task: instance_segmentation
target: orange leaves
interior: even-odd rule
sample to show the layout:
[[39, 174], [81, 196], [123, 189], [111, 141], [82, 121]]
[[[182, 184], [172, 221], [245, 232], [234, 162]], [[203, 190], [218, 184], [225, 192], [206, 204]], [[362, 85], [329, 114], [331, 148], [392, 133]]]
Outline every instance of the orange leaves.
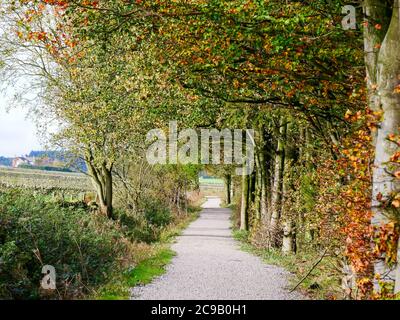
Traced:
[[396, 199], [392, 201], [392, 204], [395, 208], [399, 208], [400, 206], [400, 200]]
[[344, 117], [346, 121], [355, 122], [361, 119], [362, 115], [361, 111], [357, 111], [354, 115], [350, 110], [347, 110]]
[[400, 151], [397, 152], [393, 155], [391, 156], [390, 160], [391, 162], [400, 163]]
[[371, 84], [370, 86], [371, 90], [376, 90], [377, 88], [377, 84]]
[[353, 113], [349, 110], [347, 110], [345, 114], [345, 119], [348, 120], [351, 118], [352, 114]]
[[400, 84], [398, 85], [394, 88], [394, 93], [399, 94], [400, 94]]
[[342, 157], [338, 161], [339, 169], [341, 176], [351, 180], [345, 186], [341, 186], [341, 191], [338, 198], [338, 209], [340, 216], [342, 228], [341, 230], [345, 238], [345, 254], [352, 268], [357, 275], [357, 286], [362, 297], [369, 296], [372, 288], [372, 279], [373, 275], [370, 272], [375, 257], [370, 242], [373, 236], [373, 229], [371, 225], [371, 196], [372, 170], [371, 166], [374, 152], [371, 142], [371, 123], [375, 122], [376, 116], [369, 108], [362, 111], [353, 112], [349, 109], [344, 116], [346, 120], [358, 126], [358, 129], [345, 139], [341, 153]]
[[[22, 13], [17, 25], [16, 35], [23, 41], [39, 44], [46, 49], [48, 53], [54, 57], [56, 61], [63, 59], [66, 63], [74, 55], [72, 50], [78, 45], [77, 41], [71, 36], [69, 27], [63, 19], [63, 15], [65, 14], [65, 10], [70, 3], [69, 1], [53, 0], [34, 1], [28, 0], [22, 5], [20, 9]], [[97, 5], [99, 1], [86, 1], [85, 4], [93, 6]], [[50, 15], [53, 18], [49, 19]]]
[[391, 266], [397, 262], [397, 245], [399, 237], [399, 225], [394, 222], [390, 222], [380, 226], [380, 227], [375, 229], [375, 233], [374, 240], [375, 244], [374, 253], [378, 256], [384, 256], [386, 264]]

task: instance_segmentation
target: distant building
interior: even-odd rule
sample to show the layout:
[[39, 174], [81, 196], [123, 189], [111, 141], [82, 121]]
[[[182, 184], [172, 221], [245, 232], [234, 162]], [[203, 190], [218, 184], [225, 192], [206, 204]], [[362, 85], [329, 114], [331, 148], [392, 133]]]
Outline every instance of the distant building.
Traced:
[[32, 165], [35, 163], [32, 160], [25, 157], [17, 157], [13, 159], [12, 163], [12, 167], [15, 168], [16, 168], [22, 165]]

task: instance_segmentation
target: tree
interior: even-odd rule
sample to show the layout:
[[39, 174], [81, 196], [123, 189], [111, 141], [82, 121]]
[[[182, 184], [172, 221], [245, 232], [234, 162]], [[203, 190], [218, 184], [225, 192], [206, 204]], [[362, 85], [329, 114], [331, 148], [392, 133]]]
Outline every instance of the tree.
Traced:
[[[382, 112], [382, 117], [378, 127], [375, 139], [375, 156], [372, 191], [373, 224], [378, 226], [389, 222], [386, 209], [381, 202], [388, 202], [389, 207], [400, 186], [399, 180], [393, 177], [393, 172], [397, 168], [389, 165], [391, 158], [397, 151], [397, 145], [390, 141], [387, 137], [399, 134], [400, 116], [400, 84], [399, 80], [400, 70], [400, 43], [399, 0], [385, 1], [368, 0], [364, 2], [365, 26], [364, 38], [365, 42], [367, 79], [369, 107], [376, 112]], [[387, 266], [381, 261], [376, 264], [376, 272], [384, 276], [387, 272]], [[400, 278], [396, 278], [397, 288]], [[400, 268], [400, 262], [397, 267]]]

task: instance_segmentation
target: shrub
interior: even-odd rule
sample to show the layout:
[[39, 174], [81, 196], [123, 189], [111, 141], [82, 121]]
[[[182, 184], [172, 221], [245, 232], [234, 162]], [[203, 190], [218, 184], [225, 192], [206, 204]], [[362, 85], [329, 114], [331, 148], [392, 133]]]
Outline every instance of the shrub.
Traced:
[[156, 227], [148, 223], [144, 218], [144, 217], [132, 212], [116, 211], [115, 214], [117, 218], [120, 223], [125, 236], [129, 238], [129, 240], [143, 242], [147, 243], [151, 243], [158, 240], [159, 236], [159, 229]]
[[0, 191], [0, 298], [11, 299], [36, 299], [48, 294], [39, 288], [40, 279], [45, 275], [41, 274], [42, 265], [51, 265], [55, 267], [57, 276], [57, 290], [51, 294], [49, 298], [75, 298], [83, 295], [88, 289], [104, 281], [108, 274], [120, 266], [124, 257], [128, 256], [128, 246], [118, 225], [104, 217], [90, 214], [82, 207], [71, 206], [67, 207], [48, 201], [45, 197], [20, 190]]
[[141, 208], [136, 212], [127, 209], [123, 210], [115, 210], [115, 215], [120, 223], [124, 234], [132, 241], [141, 241], [147, 243], [151, 243], [159, 240], [161, 230], [166, 226], [173, 222], [173, 216], [170, 211], [161, 201], [151, 198], [146, 198], [141, 205]]
[[157, 227], [163, 227], [171, 223], [173, 218], [172, 217], [170, 210], [160, 201], [155, 199], [148, 199], [145, 201], [144, 210], [144, 214], [145, 218], [148, 223]]

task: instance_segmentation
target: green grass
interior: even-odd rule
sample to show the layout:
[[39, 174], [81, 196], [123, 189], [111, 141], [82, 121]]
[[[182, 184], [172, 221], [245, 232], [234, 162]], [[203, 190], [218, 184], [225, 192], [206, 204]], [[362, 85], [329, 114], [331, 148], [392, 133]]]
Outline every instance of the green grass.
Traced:
[[143, 261], [136, 266], [127, 276], [128, 280], [128, 286], [133, 287], [138, 285], [142, 285], [150, 283], [154, 278], [162, 275], [165, 271], [165, 267], [170, 263], [172, 259], [175, 255], [175, 252], [168, 248], [161, 248], [154, 257], [148, 259]]
[[[261, 257], [265, 263], [282, 267], [294, 274], [289, 280], [289, 288], [294, 288], [305, 276], [320, 257], [318, 253], [312, 253], [302, 252], [296, 255], [292, 254], [285, 255], [280, 250], [257, 248], [249, 242], [249, 232], [240, 230], [234, 230], [233, 235], [235, 239], [241, 242], [241, 249], [245, 251]], [[340, 275], [334, 271], [334, 266], [337, 262], [334, 258], [327, 256], [321, 262], [299, 286], [297, 290], [301, 291], [312, 299], [339, 299], [343, 298], [343, 293], [340, 284]]]
[[135, 286], [148, 284], [156, 277], [160, 276], [165, 272], [165, 268], [171, 261], [175, 254], [175, 252], [168, 248], [164, 247], [160, 247], [156, 252], [155, 255], [142, 261], [131, 270], [127, 270], [119, 277], [115, 276], [113, 282], [111, 282], [101, 290], [95, 297], [96, 299], [103, 300], [125, 300], [129, 299], [129, 289]]
[[154, 278], [158, 277], [165, 273], [166, 267], [175, 255], [175, 252], [170, 249], [171, 244], [175, 240], [176, 236], [180, 235], [185, 228], [194, 220], [199, 216], [200, 208], [191, 208], [189, 215], [183, 218], [174, 225], [172, 225], [164, 230], [160, 237], [160, 241], [152, 246], [152, 254], [138, 263], [134, 268], [128, 269], [121, 274], [117, 274], [113, 275], [108, 283], [92, 295], [93, 299], [104, 300], [125, 300], [129, 299], [130, 293], [130, 288], [140, 285], [144, 285], [152, 282]]

